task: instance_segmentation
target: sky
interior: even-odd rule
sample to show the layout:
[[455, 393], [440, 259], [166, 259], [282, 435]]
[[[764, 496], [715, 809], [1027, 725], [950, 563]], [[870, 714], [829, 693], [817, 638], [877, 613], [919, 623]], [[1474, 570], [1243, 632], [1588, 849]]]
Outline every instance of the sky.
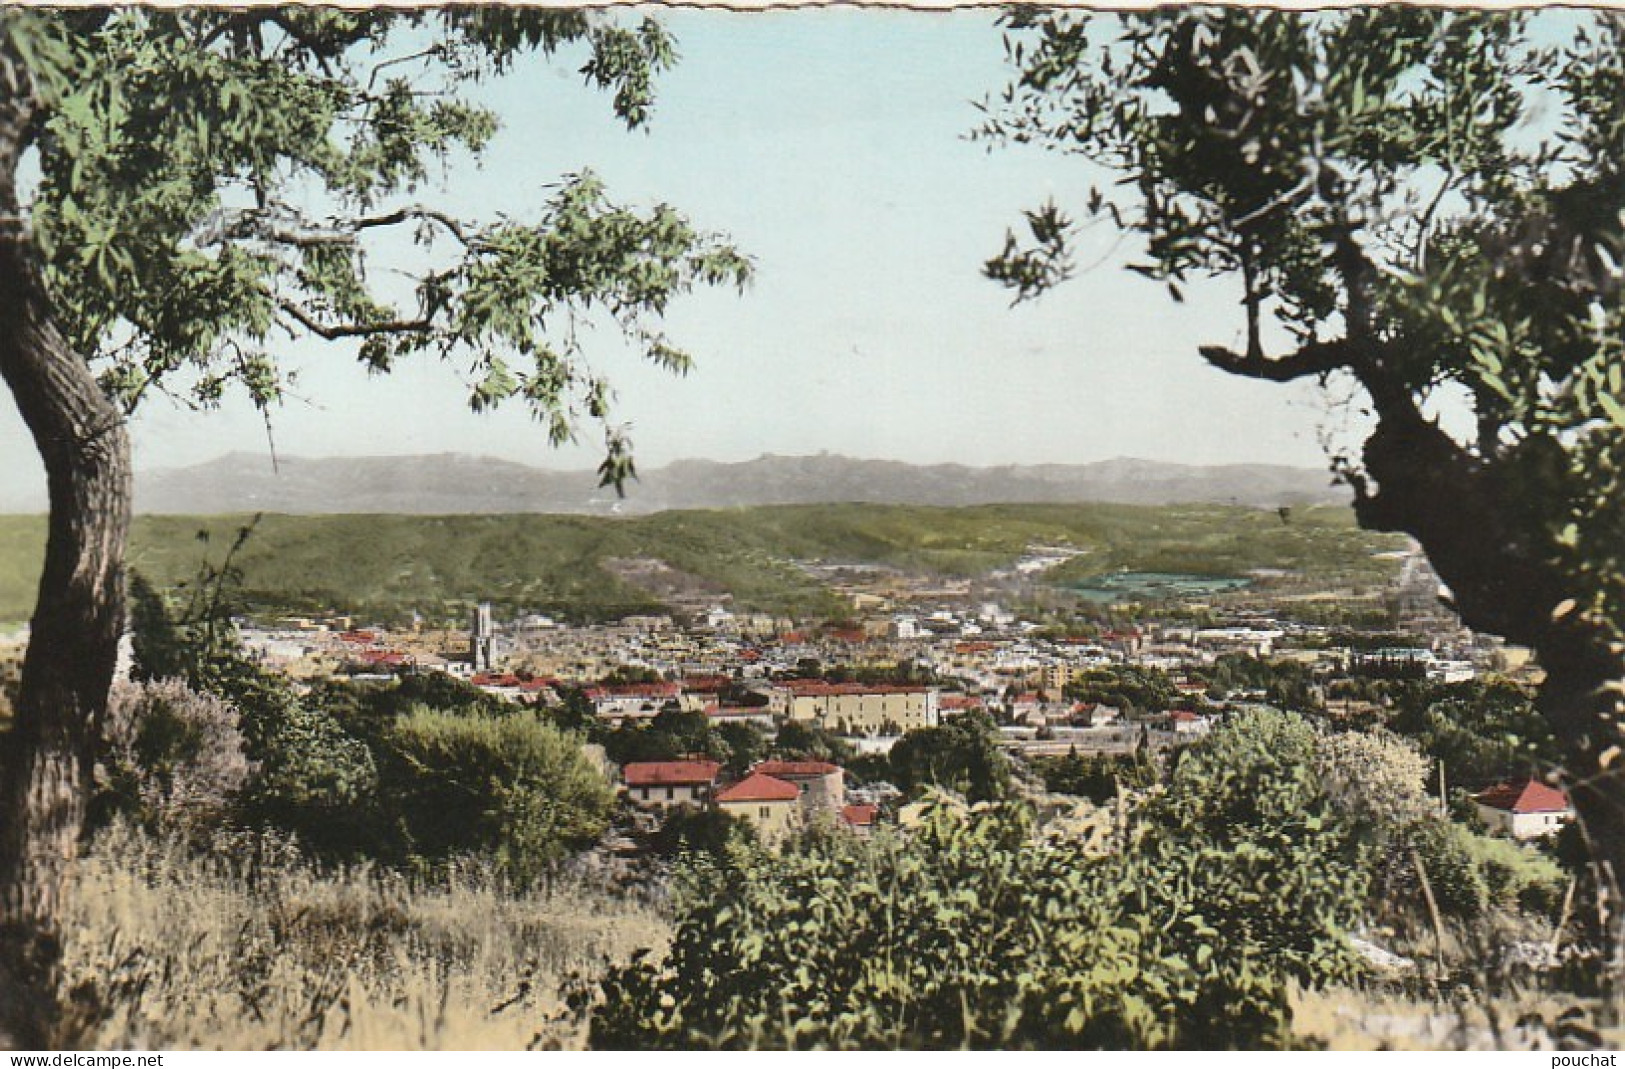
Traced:
[[[1123, 456], [1192, 463], [1268, 462], [1323, 465], [1322, 434], [1350, 441], [1345, 408], [1313, 386], [1249, 383], [1207, 368], [1195, 347], [1241, 341], [1240, 293], [1225, 283], [1193, 286], [1179, 305], [1160, 286], [1124, 271], [1135, 244], [1099, 227], [1078, 250], [1079, 266], [1095, 265], [1041, 300], [1012, 308], [1008, 293], [979, 274], [1021, 212], [1050, 198], [1080, 210], [1090, 184], [1102, 177], [1083, 160], [1028, 147], [991, 147], [965, 136], [981, 121], [975, 105], [1008, 77], [992, 12], [824, 8], [760, 13], [671, 9], [660, 16], [677, 37], [681, 62], [661, 78], [650, 130], [630, 133], [614, 120], [607, 97], [582, 87], [578, 54], [527, 62], [481, 92], [505, 125], [478, 168], [462, 160], [421, 196], [471, 216], [534, 214], [559, 176], [591, 167], [621, 204], [674, 203], [702, 228], [725, 233], [756, 261], [756, 278], [744, 294], [705, 290], [681, 299], [666, 316], [666, 331], [696, 357], [696, 369], [681, 379], [639, 362], [606, 335], [589, 349], [618, 390], [617, 418], [629, 423], [642, 469], [693, 456], [725, 461], [824, 452], [924, 463], [1079, 463]], [[299, 375], [295, 398], [273, 414], [277, 450], [291, 456], [475, 453], [567, 470], [595, 467], [602, 447], [589, 429], [578, 446], [555, 450], [521, 409], [473, 415], [458, 370], [427, 357], [375, 378], [356, 365], [353, 349], [312, 340], [291, 345], [280, 355]], [[236, 451], [269, 454], [264, 423], [243, 399], [203, 414], [158, 398], [138, 413], [132, 428], [138, 469], [179, 467]], [[20, 422], [8, 405], [0, 417], [0, 443], [14, 460], [0, 476], [0, 500], [42, 496], [43, 478]]]

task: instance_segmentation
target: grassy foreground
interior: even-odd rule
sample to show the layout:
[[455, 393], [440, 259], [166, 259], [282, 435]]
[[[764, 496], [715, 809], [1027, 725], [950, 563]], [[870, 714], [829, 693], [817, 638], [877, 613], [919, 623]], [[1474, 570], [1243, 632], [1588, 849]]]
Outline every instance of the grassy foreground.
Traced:
[[101, 834], [73, 872], [66, 971], [78, 1010], [80, 1049], [521, 1049], [578, 1047], [584, 1037], [561, 1017], [560, 985], [573, 971], [595, 972], [641, 948], [663, 946], [667, 926], [652, 906], [606, 892], [601, 874], [584, 873], [557, 882], [547, 891], [513, 895], [472, 870], [436, 886], [370, 867], [323, 874], [286, 845], [262, 838], [200, 856], [120, 827]]
[[[88, 1050], [155, 1049], [519, 1050], [580, 1048], [585, 1032], [565, 1014], [559, 987], [574, 973], [593, 975], [649, 946], [658, 956], [670, 938], [670, 924], [656, 907], [604, 892], [603, 880], [584, 873], [543, 892], [514, 896], [471, 870], [438, 887], [372, 868], [322, 874], [286, 846], [262, 839], [257, 850], [201, 856], [121, 827], [102, 833], [73, 873], [66, 966], [79, 1016], [76, 1046]], [[1294, 1036], [1302, 1046], [1343, 1050], [1548, 1050], [1618, 1044], [1625, 1035], [1613, 1029], [1575, 1044], [1572, 1002], [1534, 991], [1488, 999], [1465, 989], [1430, 997], [1344, 988], [1294, 994]]]

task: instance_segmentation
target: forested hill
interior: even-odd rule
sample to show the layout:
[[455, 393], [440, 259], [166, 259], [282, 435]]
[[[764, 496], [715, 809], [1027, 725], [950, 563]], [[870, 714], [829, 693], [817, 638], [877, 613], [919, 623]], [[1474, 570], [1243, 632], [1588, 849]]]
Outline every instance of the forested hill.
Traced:
[[[1059, 583], [1124, 569], [1239, 577], [1262, 567], [1370, 583], [1392, 574], [1395, 563], [1372, 555], [1401, 545], [1397, 539], [1358, 530], [1348, 509], [1327, 507], [1278, 510], [1196, 505], [1153, 507], [1096, 504], [1076, 506], [1015, 505], [949, 509], [901, 506], [832, 505], [665, 512], [646, 517], [509, 516], [264, 516], [234, 562], [242, 571], [244, 593], [255, 608], [311, 611], [336, 609], [393, 616], [415, 610], [429, 614], [478, 599], [576, 617], [604, 617], [659, 608], [665, 591], [732, 593], [736, 605], [782, 612], [830, 610], [826, 588], [795, 562], [877, 563], [925, 574], [972, 576], [1011, 566], [1029, 547], [1063, 545], [1085, 551], [1051, 575]], [[161, 586], [192, 579], [205, 559], [218, 563], [247, 517], [143, 517], [135, 522], [130, 565]], [[30, 614], [44, 537], [42, 517], [0, 517], [0, 620], [15, 625]], [[639, 578], [638, 561], [663, 561], [664, 572], [655, 585]]]

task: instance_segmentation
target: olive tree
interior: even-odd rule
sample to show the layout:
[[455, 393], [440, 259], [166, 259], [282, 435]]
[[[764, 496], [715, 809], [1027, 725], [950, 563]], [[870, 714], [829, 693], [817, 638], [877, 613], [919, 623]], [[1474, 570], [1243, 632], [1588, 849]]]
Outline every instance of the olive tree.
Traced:
[[[1311, 14], [1194, 7], [1115, 16], [1020, 8], [1004, 16], [1013, 80], [988, 107], [985, 135], [1082, 155], [1119, 179], [1080, 198], [1083, 209], [1144, 240], [1132, 269], [1167, 285], [1176, 298], [1191, 279], [1216, 278], [1239, 293], [1235, 345], [1202, 347], [1199, 354], [1216, 369], [1256, 380], [1347, 382], [1364, 401], [1373, 426], [1358, 452], [1330, 458], [1366, 528], [1408, 533], [1422, 545], [1465, 624], [1533, 648], [1546, 675], [1538, 705], [1566, 749], [1563, 773], [1607, 882], [1625, 873], [1625, 783], [1619, 773], [1625, 525], [1625, 306], [1620, 299], [1625, 234], [1625, 22], [1616, 12], [1533, 14], [1381, 6]], [[1037, 207], [986, 271], [1026, 299], [1066, 279], [1076, 227], [1060, 205]], [[1452, 430], [1440, 401], [1470, 413], [1468, 430]]]
[[433, 170], [491, 140], [499, 118], [470, 99], [469, 89], [530, 52], [574, 54], [586, 80], [610, 94], [615, 115], [632, 128], [650, 118], [652, 78], [674, 59], [673, 43], [657, 22], [628, 23], [599, 13], [467, 6], [436, 11], [346, 11], [312, 8], [9, 8], [0, 13], [0, 371], [43, 458], [49, 485], [49, 538], [16, 712], [0, 766], [0, 1043], [46, 1046], [56, 1014], [61, 876], [73, 856], [124, 617], [122, 565], [132, 496], [127, 420], [141, 400], [159, 390], [207, 407], [235, 388], [269, 411], [287, 386], [278, 347], [307, 335], [346, 344], [375, 372], [424, 353], [454, 363], [470, 383], [476, 410], [510, 401], [530, 406], [556, 444], [596, 421], [606, 433], [605, 481], [618, 485], [631, 474], [631, 459], [610, 418], [611, 389], [588, 361], [582, 340], [593, 322], [618, 330], [656, 364], [681, 371], [689, 358], [658, 330], [669, 300], [698, 284], [743, 284], [750, 264], [724, 241], [696, 230], [672, 207], [620, 208], [589, 172], [563, 178], [537, 219], [459, 215], [434, 201]]

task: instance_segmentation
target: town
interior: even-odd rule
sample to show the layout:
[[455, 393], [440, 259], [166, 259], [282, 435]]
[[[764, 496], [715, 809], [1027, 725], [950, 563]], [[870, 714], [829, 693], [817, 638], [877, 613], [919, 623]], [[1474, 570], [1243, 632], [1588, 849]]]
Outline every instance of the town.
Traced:
[[[1438, 579], [1415, 548], [1391, 552], [1392, 579], [1380, 589], [1317, 588], [1314, 580], [1274, 572], [1240, 583], [1176, 576], [1109, 575], [1094, 616], [1134, 622], [1062, 626], [1055, 617], [1029, 619], [993, 597], [1030, 603], [1047, 570], [1076, 554], [1066, 546], [1033, 546], [1019, 561], [976, 582], [915, 575], [871, 564], [806, 563], [851, 609], [843, 620], [804, 620], [733, 608], [728, 594], [681, 597], [671, 613], [572, 625], [533, 610], [499, 615], [490, 603], [478, 603], [465, 627], [390, 628], [344, 616], [239, 621], [241, 646], [254, 661], [305, 686], [327, 679], [382, 683], [401, 675], [442, 672], [502, 701], [550, 709], [578, 702], [602, 730], [654, 736], [664, 717], [681, 716], [756, 741], [745, 749], [767, 755], [786, 724], [813, 730], [849, 761], [766, 758], [737, 768], [677, 746], [613, 767], [637, 826], [648, 830], [673, 811], [708, 808], [740, 819], [769, 841], [820, 820], [861, 830], [896, 816], [905, 792], [888, 779], [887, 755], [909, 734], [973, 716], [994, 727], [996, 746], [1022, 771], [1042, 770], [1064, 759], [1124, 760], [1186, 747], [1239, 709], [1288, 705], [1309, 707], [1335, 725], [1379, 726], [1392, 716], [1377, 680], [1413, 680], [1443, 685], [1491, 679], [1531, 688], [1542, 678], [1528, 651], [1464, 629], [1440, 603]], [[1467, 783], [1487, 828], [1517, 838], [1549, 837], [1574, 815], [1564, 793], [1508, 766], [1505, 778]], [[1362, 620], [1358, 625], [1303, 622], [1305, 604], [1321, 615]]]

